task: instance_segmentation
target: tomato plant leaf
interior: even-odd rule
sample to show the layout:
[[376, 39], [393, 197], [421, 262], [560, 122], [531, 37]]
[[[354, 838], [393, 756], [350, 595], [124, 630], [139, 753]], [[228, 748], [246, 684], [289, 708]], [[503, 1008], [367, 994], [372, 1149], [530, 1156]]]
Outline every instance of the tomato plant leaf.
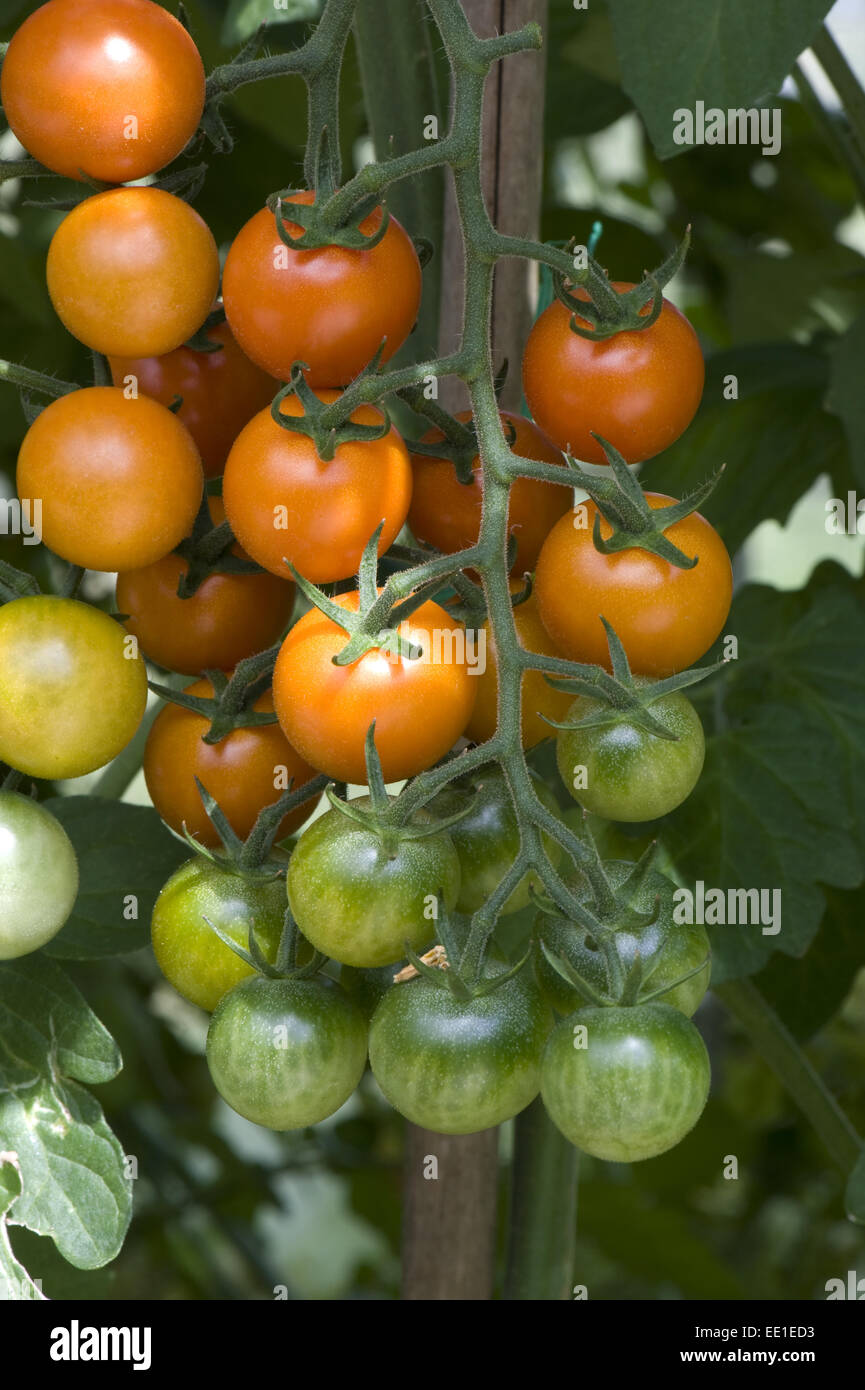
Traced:
[[91, 959], [136, 950], [147, 944], [152, 910], [157, 894], [174, 869], [191, 856], [187, 848], [165, 828], [154, 809], [91, 797], [62, 797], [48, 800], [45, 805], [61, 822], [72, 840], [79, 862], [80, 884], [77, 901], [68, 921], [46, 949], [53, 956], [65, 959]]
[[9, 1206], [9, 1221], [43, 1235], [50, 1235], [63, 1257], [78, 1268], [94, 1268], [109, 1262], [120, 1249], [131, 1216], [131, 1183], [124, 1171], [124, 1154], [93, 1095], [76, 1082], [95, 1083], [111, 1080], [122, 1064], [115, 1042], [59, 965], [40, 953], [0, 964], [0, 1132], [6, 1153], [13, 1155], [21, 1189]]
[[[845, 495], [850, 466], [842, 429], [822, 406], [829, 378], [827, 359], [812, 349], [784, 343], [768, 343], [714, 354], [709, 360], [703, 401], [692, 425], [682, 438], [645, 466], [640, 483], [680, 498], [704, 480], [709, 469], [725, 464], [725, 473], [705, 509], [733, 554], [761, 522], [769, 518], [784, 524], [796, 503], [822, 473], [829, 473], [841, 495]], [[734, 390], [738, 398], [726, 398]]]
[[865, 964], [865, 933], [861, 930], [865, 910], [865, 888], [851, 891], [824, 889], [826, 908], [818, 932], [808, 950], [807, 959], [808, 988], [803, 990], [801, 962], [776, 952], [754, 982], [799, 1042], [808, 1040], [835, 1015], [852, 987], [857, 973]]
[[321, 0], [280, 0], [275, 5], [274, 0], [231, 0], [224, 19], [221, 37], [223, 45], [230, 46], [242, 42], [251, 36], [263, 24], [273, 25], [301, 21], [311, 21], [318, 18], [321, 8]]
[[707, 108], [736, 109], [765, 106], [779, 89], [798, 55], [811, 43], [834, 0], [766, 0], [756, 7], [751, 0], [702, 0], [698, 21], [693, 0], [608, 0], [624, 89], [631, 96], [646, 124], [655, 149], [660, 158], [672, 158], [687, 147], [674, 141], [674, 113], [684, 108], [693, 112], [699, 99]]
[[16, 1257], [11, 1245], [8, 1218], [10, 1209], [21, 1192], [21, 1179], [17, 1155], [7, 1152], [0, 1152], [0, 1301], [19, 1301], [32, 1298], [41, 1299], [45, 1297], [39, 1284], [34, 1280]]
[[[680, 873], [695, 895], [697, 882], [722, 891], [729, 906], [729, 890], [766, 890], [757, 921], [753, 899], [744, 924], [707, 925], [713, 948], [713, 981], [756, 972], [774, 951], [797, 957], [805, 953], [819, 926], [825, 903], [822, 885], [853, 889], [865, 875], [865, 668], [850, 655], [865, 644], [865, 611], [854, 581], [835, 565], [819, 569], [807, 590], [784, 594], [764, 586], [748, 586], [738, 595], [725, 628], [738, 636], [739, 656], [720, 676], [693, 690], [708, 736], [705, 772], [690, 799], [665, 822], [664, 834]], [[780, 908], [779, 930], [767, 919]]]

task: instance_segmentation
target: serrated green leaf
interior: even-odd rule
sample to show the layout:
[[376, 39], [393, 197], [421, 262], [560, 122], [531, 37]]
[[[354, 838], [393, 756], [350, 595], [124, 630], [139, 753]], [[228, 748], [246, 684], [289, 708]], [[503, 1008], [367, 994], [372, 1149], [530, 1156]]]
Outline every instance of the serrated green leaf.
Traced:
[[865, 1225], [865, 1150], [863, 1150], [848, 1180], [845, 1192], [845, 1208], [849, 1219], [859, 1224]]
[[[769, 343], [718, 353], [709, 359], [703, 401], [693, 424], [675, 444], [647, 464], [641, 474], [642, 485], [680, 498], [724, 464], [725, 473], [704, 509], [733, 554], [753, 530], [769, 517], [783, 524], [797, 502], [823, 472], [846, 481], [849, 463], [842, 429], [822, 406], [829, 377], [827, 358], [813, 349], [782, 343]], [[731, 377], [735, 377], [738, 399], [725, 399], [724, 389]]]
[[764, 934], [761, 924], [707, 926], [712, 943], [714, 982], [758, 971], [774, 951], [801, 957], [813, 939], [825, 909], [822, 886], [857, 887], [865, 874], [865, 665], [850, 656], [865, 645], [865, 611], [855, 583], [838, 567], [828, 565], [802, 593], [781, 593], [763, 586], [747, 586], [738, 596], [724, 630], [739, 638], [739, 657], [722, 674], [694, 691], [709, 735], [704, 773], [688, 801], [664, 822], [664, 838], [686, 883], [721, 889], [781, 889], [781, 930], [776, 934]]
[[92, 797], [62, 797], [48, 800], [45, 805], [61, 822], [72, 840], [79, 862], [80, 888], [72, 916], [45, 950], [59, 959], [93, 959], [139, 949], [149, 941], [149, 926], [155, 898], [168, 877], [189, 855], [188, 849], [166, 829], [154, 809]]
[[311, 21], [317, 19], [321, 11], [321, 0], [231, 0], [223, 24], [221, 38], [223, 45], [230, 46], [245, 41], [263, 24], [270, 25], [301, 21]]
[[21, 1179], [16, 1156], [0, 1150], [0, 1301], [19, 1301], [27, 1299], [41, 1299], [45, 1297], [40, 1288], [14, 1254], [9, 1237], [8, 1222], [9, 1210], [21, 1191]]
[[9, 1220], [53, 1239], [63, 1257], [79, 1268], [97, 1268], [112, 1259], [120, 1249], [131, 1215], [131, 1183], [124, 1171], [124, 1155], [96, 1100], [76, 1082], [108, 1081], [122, 1065], [116, 1044], [59, 965], [39, 953], [17, 960], [0, 963], [0, 1127], [5, 1153], [13, 1155], [22, 1188], [10, 1206]]
[[686, 147], [673, 142], [674, 112], [682, 107], [693, 111], [697, 100], [725, 110], [766, 105], [779, 89], [798, 55], [811, 43], [833, 0], [714, 0], [608, 0], [624, 88], [639, 109], [660, 159], [681, 154]]

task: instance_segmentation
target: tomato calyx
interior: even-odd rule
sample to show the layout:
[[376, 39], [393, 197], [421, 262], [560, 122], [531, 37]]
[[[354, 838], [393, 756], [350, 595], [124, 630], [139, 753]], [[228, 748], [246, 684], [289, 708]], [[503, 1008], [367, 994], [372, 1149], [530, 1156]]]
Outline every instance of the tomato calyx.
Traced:
[[[690, 243], [690, 226], [676, 249], [654, 272], [644, 271], [643, 279], [629, 290], [618, 291], [610, 282], [606, 273], [592, 255], [588, 254], [586, 269], [572, 277], [566, 277], [557, 271], [553, 275], [553, 289], [556, 297], [571, 313], [570, 330], [588, 341], [603, 341], [622, 331], [644, 331], [656, 322], [663, 308], [663, 289], [683, 265]], [[571, 288], [577, 282], [579, 289], [575, 294]], [[591, 327], [582, 326], [587, 321]]]
[[[323, 462], [331, 461], [340, 445], [349, 442], [373, 442], [383, 438], [390, 432], [392, 426], [389, 414], [384, 406], [377, 405], [382, 417], [381, 425], [365, 425], [353, 421], [350, 415], [336, 424], [333, 423], [334, 411], [338, 409], [338, 401], [325, 405], [303, 376], [308, 364], [297, 362], [293, 364], [290, 381], [276, 394], [271, 405], [272, 419], [284, 430], [305, 435], [313, 442], [319, 459]], [[296, 395], [303, 406], [303, 414], [298, 416], [284, 414], [281, 410], [282, 401], [290, 394]], [[361, 375], [367, 375], [373, 364]], [[381, 348], [374, 362], [380, 357]]]
[[561, 679], [546, 676], [547, 681], [556, 689], [577, 695], [584, 695], [606, 706], [576, 721], [555, 721], [542, 714], [546, 723], [559, 730], [593, 727], [606, 727], [618, 722], [632, 723], [653, 736], [670, 741], [678, 741], [678, 736], [651, 713], [651, 705], [665, 696], [701, 681], [726, 667], [727, 659], [702, 667], [695, 667], [658, 680], [640, 676], [633, 676], [622, 644], [609, 622], [601, 617], [607, 636], [612, 674], [600, 667], [572, 663], [573, 675]]
[[279, 648], [278, 644], [266, 651], [242, 660], [230, 676], [221, 671], [209, 670], [202, 673], [210, 682], [214, 692], [213, 697], [195, 696], [153, 681], [148, 682], [149, 688], [163, 698], [203, 717], [211, 726], [203, 738], [206, 744], [218, 744], [235, 729], [277, 723], [277, 715], [271, 711], [258, 711], [253, 708], [255, 701], [270, 687], [276, 658]]
[[212, 330], [222, 325], [226, 320], [225, 311], [221, 300], [208, 316], [206, 320], [193, 336], [185, 342], [183, 346], [196, 353], [212, 353], [225, 350], [224, 343], [210, 336]]
[[[323, 127], [316, 162], [316, 192], [311, 202], [295, 202], [291, 196], [308, 190], [287, 188], [271, 194], [266, 201], [266, 206], [274, 214], [277, 233], [283, 244], [293, 250], [304, 251], [336, 246], [351, 250], [369, 251], [380, 243], [388, 230], [390, 213], [378, 194], [368, 195], [350, 211], [347, 220], [337, 223], [327, 209], [336, 188], [331, 172], [331, 162], [327, 155], [330, 138], [328, 128]], [[361, 230], [361, 224], [378, 209], [382, 210], [379, 225], [369, 234]], [[289, 228], [293, 225], [303, 228], [300, 236], [294, 235]]]
[[213, 523], [205, 493], [191, 533], [175, 548], [174, 553], [185, 561], [187, 568], [179, 577], [177, 595], [180, 599], [188, 599], [194, 596], [205, 580], [212, 574], [259, 574], [264, 572], [256, 562], [245, 556], [233, 554], [235, 539], [229, 522]]
[[246, 948], [242, 946], [216, 922], [205, 915], [203, 919], [210, 930], [240, 959], [259, 975], [271, 980], [307, 979], [319, 973], [328, 958], [314, 948], [310, 957], [301, 964], [300, 957], [303, 947], [308, 945], [298, 930], [290, 909], [286, 906], [284, 924], [276, 959], [273, 964], [266, 959], [257, 940], [254, 920], [250, 920]]
[[[457, 1000], [464, 1003], [487, 996], [506, 985], [523, 971], [531, 957], [531, 946], [515, 964], [501, 969], [491, 969], [492, 962], [485, 951], [477, 969], [466, 970], [456, 963], [468, 953], [460, 949], [462, 936], [471, 939], [466, 920], [457, 914], [450, 914], [440, 894], [437, 900], [437, 922], [440, 941], [421, 957], [407, 944], [406, 957], [415, 972], [436, 987], [447, 991]], [[411, 982], [407, 969], [399, 972], [403, 979], [394, 979], [395, 986]], [[433, 956], [435, 964], [426, 959]]]

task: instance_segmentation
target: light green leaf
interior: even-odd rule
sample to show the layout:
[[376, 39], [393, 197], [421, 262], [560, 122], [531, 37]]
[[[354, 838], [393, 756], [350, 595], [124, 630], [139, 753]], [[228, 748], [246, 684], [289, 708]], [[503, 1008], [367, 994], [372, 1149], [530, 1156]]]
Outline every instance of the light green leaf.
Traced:
[[245, 41], [263, 24], [269, 25], [301, 21], [311, 21], [317, 19], [321, 11], [321, 0], [232, 0], [224, 18], [221, 38], [223, 45], [228, 46]]

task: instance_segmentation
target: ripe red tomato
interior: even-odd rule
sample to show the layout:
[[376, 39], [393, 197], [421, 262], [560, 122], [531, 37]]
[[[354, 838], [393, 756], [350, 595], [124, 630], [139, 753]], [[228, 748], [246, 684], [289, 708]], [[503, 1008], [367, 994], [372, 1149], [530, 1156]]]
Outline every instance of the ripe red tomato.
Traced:
[[[573, 695], [557, 690], [548, 683], [541, 671], [529, 670], [522, 677], [521, 735], [524, 748], [530, 748], [556, 733], [542, 716], [561, 722], [573, 701]], [[492, 737], [497, 725], [498, 677], [496, 650], [488, 620], [484, 626], [486, 667], [477, 679], [477, 696], [473, 713], [466, 730], [466, 736], [473, 741], [482, 742]], [[541, 622], [534, 593], [514, 610], [514, 620], [519, 642], [524, 649], [541, 654], [561, 657], [562, 653], [558, 650]], [[511, 581], [512, 591], [520, 586], [518, 581]]]
[[[307, 379], [313, 387], [343, 387], [369, 363], [385, 338], [384, 362], [404, 343], [416, 320], [421, 296], [421, 269], [414, 247], [402, 225], [393, 217], [381, 242], [367, 250], [330, 246], [304, 252], [285, 246], [278, 236], [274, 214], [265, 208], [254, 215], [239, 232], [229, 251], [223, 274], [223, 295], [227, 316], [238, 342], [249, 357], [272, 375], [288, 381], [295, 360], [308, 364]], [[377, 207], [360, 225], [367, 236], [379, 228], [383, 211]], [[307, 190], [291, 194], [286, 201], [310, 204], [314, 195]], [[302, 227], [289, 223], [290, 234], [300, 236]]]
[[146, 397], [126, 400], [122, 391], [111, 386], [79, 389], [55, 400], [40, 413], [27, 431], [18, 456], [17, 483], [19, 498], [42, 499], [42, 538], [48, 547], [70, 563], [97, 570], [122, 571], [148, 565], [168, 554], [190, 531], [202, 497], [203, 477], [198, 453], [186, 427], [167, 409]]
[[[230, 670], [240, 661], [275, 644], [290, 621], [294, 600], [294, 583], [260, 573], [215, 573], [207, 577], [190, 598], [178, 598], [178, 582], [188, 571], [188, 563], [173, 552], [149, 566], [120, 574], [116, 591], [116, 612], [128, 615], [125, 626], [137, 638], [143, 654], [166, 669], [195, 676], [209, 669]], [[226, 519], [221, 499], [209, 498], [209, 508], [215, 525]], [[244, 557], [240, 546], [232, 547], [234, 554]]]
[[[393, 427], [381, 440], [348, 442], [338, 447], [332, 460], [322, 462], [310, 437], [280, 428], [267, 408], [252, 419], [235, 442], [226, 465], [223, 488], [226, 513], [235, 534], [254, 560], [277, 575], [288, 575], [286, 559], [315, 584], [347, 578], [356, 573], [366, 544], [382, 520], [386, 521], [377, 547], [382, 555], [394, 541], [405, 520], [411, 496], [412, 474], [408, 453], [398, 432]], [[361, 406], [350, 417], [359, 424], [381, 425], [382, 413], [372, 406]], [[304, 410], [296, 394], [282, 400], [281, 414], [300, 417]], [[319, 390], [318, 395], [327, 404], [338, 398], [338, 390]]]
[[212, 307], [219, 285], [219, 257], [212, 234], [200, 216], [183, 200], [155, 187], [117, 188], [86, 199], [69, 212], [55, 232], [49, 248], [46, 269], [48, 288], [54, 308], [70, 333], [91, 348], [103, 354], [123, 357], [160, 356], [176, 349], [199, 329]]
[[[184, 827], [205, 846], [218, 847], [221, 842], [204, 809], [195, 781], [195, 776], [220, 805], [237, 836], [246, 839], [261, 809], [274, 803], [286, 789], [289, 778], [296, 789], [316, 775], [291, 746], [276, 723], [236, 729], [218, 744], [208, 745], [202, 740], [210, 725], [201, 715], [169, 703], [162, 709], [151, 727], [144, 753], [143, 768], [148, 792], [163, 821], [180, 834]], [[313, 807], [306, 803], [284, 818], [278, 836], [282, 839], [304, 822]], [[190, 695], [208, 697], [214, 693], [211, 683], [204, 678], [185, 688]], [[272, 693], [266, 691], [253, 705], [256, 711], [273, 711]]]
[[222, 474], [232, 444], [253, 415], [268, 404], [280, 385], [250, 361], [236, 343], [226, 321], [208, 330], [208, 337], [222, 345], [216, 352], [198, 351], [182, 346], [160, 357], [110, 358], [113, 384], [123, 387], [130, 376], [135, 376], [138, 391], [166, 406], [181, 397], [183, 402], [176, 413], [189, 430], [199, 450], [206, 478]]
[[[364, 744], [369, 724], [376, 722], [376, 746], [386, 782], [410, 777], [438, 761], [463, 733], [472, 711], [477, 683], [466, 658], [464, 629], [438, 604], [426, 601], [399, 628], [400, 635], [422, 647], [424, 657], [410, 661], [376, 648], [346, 667], [334, 665], [332, 659], [348, 641], [345, 632], [317, 609], [310, 609], [288, 633], [277, 660], [273, 683], [275, 706], [286, 737], [312, 765], [336, 780], [366, 784]], [[348, 611], [358, 611], [358, 594], [354, 592], [337, 596], [333, 601]]]
[[[599, 342], [584, 339], [570, 329], [571, 312], [557, 299], [539, 316], [529, 335], [523, 355], [523, 387], [533, 418], [558, 446], [582, 461], [603, 464], [607, 461], [600, 444], [590, 435], [593, 430], [614, 445], [630, 464], [653, 457], [674, 442], [686, 430], [701, 400], [705, 376], [704, 361], [697, 336], [688, 320], [667, 299], [656, 322], [643, 331], [625, 331]], [[613, 282], [619, 293], [632, 288], [628, 282]], [[578, 319], [581, 327], [590, 328], [588, 320]], [[578, 297], [587, 298], [585, 291], [578, 291]]]
[[13, 36], [2, 67], [2, 105], [10, 127], [32, 156], [57, 173], [76, 179], [86, 178], [112, 183], [130, 182], [158, 171], [178, 155], [197, 130], [205, 101], [205, 75], [200, 55], [189, 33], [165, 8], [148, 0], [50, 0], [27, 18]]
[[[474, 460], [472, 484], [460, 484], [451, 460], [418, 454], [412, 456], [414, 484], [409, 524], [416, 538], [446, 553], [454, 553], [475, 543], [479, 533], [483, 492], [479, 459]], [[522, 573], [533, 568], [543, 541], [550, 529], [572, 502], [572, 488], [564, 485], [560, 488], [548, 483], [521, 477], [513, 485], [510, 493], [508, 518], [509, 530], [517, 536], [517, 554], [511, 572]], [[532, 422], [510, 412], [502, 412], [502, 419], [514, 428], [516, 437], [511, 447], [518, 456], [553, 464], [565, 465], [561, 453]], [[435, 442], [443, 437], [439, 430], [432, 430], [422, 437], [425, 442]], [[472, 418], [470, 412], [462, 412], [457, 418], [465, 422]]]
[[[609, 651], [600, 617], [605, 617], [620, 638], [634, 673], [661, 677], [688, 668], [711, 646], [721, 631], [729, 611], [732, 594], [732, 572], [729, 555], [717, 531], [697, 512], [672, 525], [665, 534], [689, 557], [699, 557], [694, 569], [681, 569], [647, 550], [632, 548], [605, 556], [595, 548], [592, 536], [596, 507], [587, 500], [558, 522], [543, 545], [537, 566], [534, 591], [542, 621], [552, 639], [569, 659], [609, 667]], [[650, 508], [659, 509], [675, 500], [662, 494], [646, 493]], [[602, 518], [601, 537], [608, 538], [612, 529]]]

